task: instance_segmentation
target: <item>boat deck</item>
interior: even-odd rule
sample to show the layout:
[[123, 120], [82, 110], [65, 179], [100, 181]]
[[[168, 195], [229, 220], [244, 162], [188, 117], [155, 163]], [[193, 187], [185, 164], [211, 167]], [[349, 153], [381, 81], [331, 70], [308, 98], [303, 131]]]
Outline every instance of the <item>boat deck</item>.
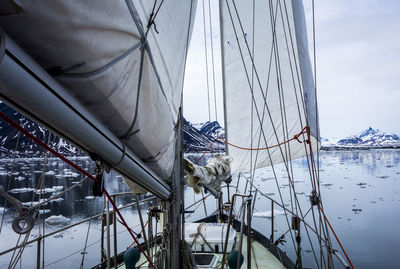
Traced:
[[[279, 260], [269, 251], [257, 241], [253, 240], [252, 247], [251, 268], [259, 268], [280, 269], [285, 268]], [[210, 266], [198, 266], [198, 268], [220, 268], [222, 260], [222, 254], [206, 253], [208, 254], [212, 254], [216, 257]], [[241, 268], [247, 268], [247, 236], [243, 236], [243, 242], [242, 253], [245, 258], [243, 264]], [[138, 264], [137, 268], [149, 268], [145, 257], [142, 254]], [[124, 269], [126, 265], [122, 264], [116, 268]], [[226, 264], [224, 268], [229, 268]], [[239, 235], [237, 232], [237, 239]], [[159, 248], [157, 246], [157, 251]], [[153, 252], [156, 253], [156, 251]]]

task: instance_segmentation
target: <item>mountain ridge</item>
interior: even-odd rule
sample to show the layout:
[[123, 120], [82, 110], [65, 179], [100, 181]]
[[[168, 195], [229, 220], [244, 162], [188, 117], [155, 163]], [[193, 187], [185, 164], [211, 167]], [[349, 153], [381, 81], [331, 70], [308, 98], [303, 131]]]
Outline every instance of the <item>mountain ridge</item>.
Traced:
[[400, 148], [400, 136], [396, 134], [384, 132], [379, 129], [375, 129], [369, 126], [368, 128], [357, 133], [341, 139], [337, 139], [337, 138], [329, 140], [325, 138], [321, 138], [322, 144], [322, 149], [343, 148], [343, 149], [350, 148], [360, 149], [387, 148]]

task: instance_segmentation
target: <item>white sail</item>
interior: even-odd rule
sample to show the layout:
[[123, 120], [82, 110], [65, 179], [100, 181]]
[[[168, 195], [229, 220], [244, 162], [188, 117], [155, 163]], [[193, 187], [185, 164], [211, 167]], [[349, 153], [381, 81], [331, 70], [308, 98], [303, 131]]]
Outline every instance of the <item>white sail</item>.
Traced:
[[[194, 16], [195, 1], [157, 1], [154, 7], [154, 1], [129, 0], [125, 1], [94, 0], [90, 1], [71, 0], [67, 1], [42, 0], [44, 1], [14, 1], [12, 5], [7, 1], [0, 3], [0, 27], [44, 68], [50, 72], [92, 115], [118, 137], [123, 137], [125, 144], [164, 179], [170, 176], [174, 159], [176, 126], [181, 99], [184, 68], [188, 43]], [[149, 25], [150, 17], [156, 13], [153, 24]], [[149, 26], [150, 29], [145, 42], [145, 34]]]
[[[255, 159], [257, 168], [299, 157], [307, 154], [308, 147], [298, 141], [307, 140], [307, 134], [302, 135], [297, 139], [286, 142], [302, 132], [307, 125], [311, 132], [311, 142], [315, 151], [317, 144], [318, 125], [316, 119], [315, 90], [307, 43], [307, 39], [303, 7], [300, 0], [267, 1], [263, 0], [245, 1], [220, 0], [221, 24], [221, 37], [224, 91], [225, 103], [225, 122], [228, 144], [228, 153], [233, 158], [232, 171], [237, 172], [249, 170], [254, 167]], [[282, 145], [268, 150], [247, 150], [271, 147], [280, 144]], [[240, 149], [234, 146], [242, 147], [248, 149]]]

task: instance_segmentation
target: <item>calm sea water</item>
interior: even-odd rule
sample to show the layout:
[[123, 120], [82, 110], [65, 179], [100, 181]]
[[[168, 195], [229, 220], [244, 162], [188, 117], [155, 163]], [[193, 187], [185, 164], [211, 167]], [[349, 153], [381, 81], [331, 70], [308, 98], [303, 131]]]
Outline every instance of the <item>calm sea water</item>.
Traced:
[[[352, 151], [322, 152], [320, 157], [321, 163], [320, 169], [321, 191], [326, 214], [356, 268], [399, 268], [397, 258], [400, 247], [400, 233], [397, 228], [400, 221], [400, 150], [369, 150], [367, 151]], [[102, 211], [104, 202], [103, 198], [93, 198], [91, 192], [92, 182], [87, 182], [64, 195], [59, 199], [40, 208], [43, 213], [31, 233], [30, 239], [36, 238], [40, 233], [48, 233], [76, 222]], [[45, 239], [44, 246], [45, 268], [60, 268], [63, 264], [75, 269], [80, 266], [82, 259], [82, 253], [88, 229], [87, 222]], [[15, 190], [13, 195], [23, 202], [37, 201], [39, 197], [31, 189], [36, 188], [43, 168], [43, 160], [17, 160], [14, 165], [13, 174], [8, 174], [13, 165], [12, 160], [1, 160], [0, 165], [0, 184]], [[47, 165], [47, 175], [44, 185], [46, 192], [42, 198], [47, 198], [79, 181], [82, 177], [75, 171], [59, 161], [51, 159]], [[298, 199], [305, 214], [310, 207], [309, 198], [311, 187], [306, 161], [302, 159], [293, 162], [295, 186]], [[100, 219], [94, 219], [91, 223], [84, 263], [84, 268], [89, 268], [99, 263], [101, 253], [100, 242], [101, 228]], [[264, 193], [282, 204], [277, 185], [273, 176], [271, 167], [257, 170], [254, 183]], [[19, 237], [11, 230], [11, 223], [15, 215], [15, 210], [6, 206], [4, 222], [0, 236], [0, 252], [15, 246]], [[291, 209], [288, 179], [283, 165], [276, 165], [275, 169], [284, 204]], [[113, 172], [105, 177], [106, 187], [110, 193], [123, 192], [128, 190], [121, 177]], [[302, 225], [302, 249], [304, 254], [303, 265], [312, 268], [317, 268], [313, 258], [311, 244]], [[37, 244], [32, 244], [27, 246], [22, 257], [22, 268], [32, 268], [36, 266]], [[119, 223], [117, 226], [118, 252], [125, 250], [132, 242], [127, 232]], [[253, 217], [252, 221], [255, 228], [269, 237], [271, 232], [270, 218]], [[126, 219], [136, 232], [140, 231], [136, 207], [132, 206], [122, 211]], [[275, 220], [274, 233], [276, 239], [288, 230], [285, 216], [277, 212]], [[257, 193], [255, 208], [255, 214], [267, 214], [271, 207], [271, 202]], [[51, 226], [43, 224], [43, 220], [53, 215], [61, 215], [70, 219], [67, 223]], [[188, 222], [204, 217], [205, 212], [201, 202], [198, 206], [194, 206], [195, 212], [186, 216]], [[289, 234], [285, 234], [285, 244], [279, 246], [293, 258], [293, 244]], [[194, 194], [190, 188], [185, 189], [185, 206], [189, 205], [202, 197]], [[132, 194], [117, 198], [117, 205], [123, 205], [135, 202]], [[90, 161], [82, 158], [74, 161], [89, 171], [93, 171], [94, 167]], [[206, 208], [208, 215], [216, 209], [216, 201], [209, 197], [206, 201]], [[11, 252], [0, 257], [0, 268], [7, 268], [12, 254]], [[314, 249], [320, 249], [315, 236], [309, 231]], [[304, 219], [309, 223], [314, 223], [310, 211]], [[147, 203], [142, 206], [142, 212], [146, 215], [146, 209], [154, 203]], [[245, 181], [243, 177], [239, 182], [239, 189], [245, 188]], [[332, 238], [334, 249], [340, 249], [336, 241]], [[236, 186], [238, 177], [234, 177], [231, 186]], [[0, 208], [4, 206], [4, 200], [0, 197]], [[343, 268], [336, 262], [336, 268]], [[277, 205], [274, 210], [282, 210]]]

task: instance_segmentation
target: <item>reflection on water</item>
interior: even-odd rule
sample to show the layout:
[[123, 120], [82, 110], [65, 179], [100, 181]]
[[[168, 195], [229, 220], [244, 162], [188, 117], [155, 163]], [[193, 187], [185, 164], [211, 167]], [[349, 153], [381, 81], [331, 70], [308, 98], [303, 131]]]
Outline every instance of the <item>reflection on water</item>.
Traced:
[[[356, 268], [398, 268], [397, 254], [400, 247], [400, 234], [397, 230], [400, 222], [400, 150], [369, 150], [367, 151], [337, 151], [320, 153], [320, 172], [321, 190], [325, 211], [353, 262]], [[283, 165], [275, 165], [275, 171], [279, 180], [277, 185], [270, 167], [257, 170], [255, 176], [255, 186], [265, 194], [292, 210], [292, 201], [295, 194], [304, 215], [310, 207], [309, 197], [311, 186], [306, 159], [300, 159], [293, 162], [294, 178], [296, 192], [291, 194], [287, 175]], [[102, 211], [104, 202], [103, 198], [93, 198], [91, 192], [92, 182], [88, 180], [71, 192], [65, 193], [62, 197], [41, 207], [42, 212], [41, 219], [54, 215], [61, 215], [71, 219], [69, 223], [74, 223]], [[82, 261], [82, 252], [88, 229], [88, 222], [45, 239], [45, 268], [59, 268], [61, 264], [71, 264], [75, 269]], [[18, 160], [15, 164], [13, 171], [10, 175], [13, 160], [0, 162], [0, 184], [6, 188], [10, 183], [10, 190], [14, 190], [12, 195], [26, 203], [38, 201], [40, 196], [33, 191], [39, 183], [43, 168], [42, 160]], [[61, 162], [51, 159], [47, 166], [42, 198], [48, 198], [71, 186], [83, 177]], [[97, 218], [91, 224], [84, 266], [86, 269], [100, 262], [100, 246], [101, 222]], [[254, 227], [268, 237], [271, 233], [270, 218], [261, 217], [271, 210], [271, 202], [259, 194], [256, 196], [255, 216], [252, 221]], [[0, 237], [0, 252], [13, 246], [19, 238], [11, 229], [11, 222], [15, 214], [15, 209], [8, 207]], [[311, 244], [302, 225], [303, 266], [317, 269], [313, 259], [311, 243], [315, 250], [319, 249], [318, 243], [310, 230]], [[202, 202], [190, 208], [194, 213], [186, 214], [187, 222], [196, 220], [205, 216], [205, 211], [210, 214], [216, 210], [216, 200], [208, 197], [205, 210]], [[129, 191], [118, 174], [112, 173], [105, 177], [106, 188], [112, 193]], [[36, 244], [27, 245], [22, 261], [24, 269], [36, 266]], [[136, 207], [130, 207], [122, 212], [135, 233], [140, 231]], [[117, 227], [118, 253], [124, 250], [133, 242], [119, 223]], [[277, 214], [274, 227], [275, 239], [288, 231], [285, 215]], [[185, 207], [200, 199], [202, 195], [194, 195], [192, 189], [187, 187], [185, 191]], [[286, 241], [281, 247], [295, 260], [290, 233], [285, 236]], [[95, 171], [92, 162], [87, 159], [79, 158], [73, 161], [90, 172]], [[118, 197], [117, 205], [132, 203], [134, 200], [132, 195]], [[6, 268], [12, 253], [0, 257], [0, 268]], [[45, 234], [63, 227], [44, 225]], [[39, 236], [38, 220], [29, 239]], [[313, 224], [312, 214], [308, 213], [305, 219], [307, 223]], [[246, 182], [242, 178], [239, 182], [239, 189], [244, 190]], [[3, 211], [4, 199], [0, 198], [0, 216]], [[234, 176], [231, 186], [236, 186], [238, 179]], [[152, 203], [143, 205], [143, 215], [146, 209]], [[336, 268], [343, 268], [335, 258]], [[340, 249], [334, 240], [333, 248]], [[275, 205], [275, 212], [282, 209]], [[225, 202], [228, 196], [224, 190]]]

